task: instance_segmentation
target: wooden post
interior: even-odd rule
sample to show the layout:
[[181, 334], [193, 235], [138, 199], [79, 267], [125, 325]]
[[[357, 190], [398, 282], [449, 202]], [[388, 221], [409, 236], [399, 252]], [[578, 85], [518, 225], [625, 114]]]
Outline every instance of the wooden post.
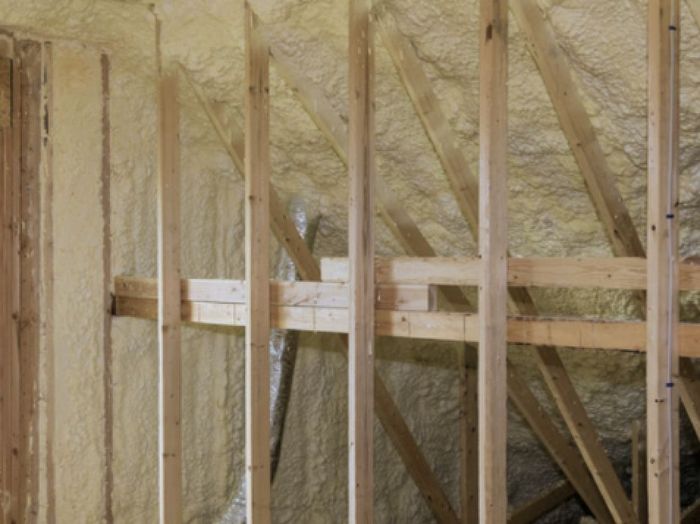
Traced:
[[6, 499], [5, 506], [0, 514], [0, 523], [19, 522], [19, 511], [20, 473], [18, 459], [20, 425], [19, 414], [20, 399], [19, 368], [20, 255], [19, 229], [20, 217], [20, 173], [15, 167], [14, 158], [17, 150], [13, 147], [15, 133], [13, 128], [8, 126], [0, 129], [0, 309], [0, 442], [1, 446], [0, 467], [0, 486]]
[[349, 178], [349, 278], [349, 397], [348, 404], [349, 426], [349, 523], [371, 523], [373, 519], [373, 449], [374, 337], [374, 238], [373, 225], [374, 197], [373, 193], [374, 179], [373, 39], [370, 23], [371, 0], [350, 0], [349, 19], [349, 143], [348, 156]]
[[677, 387], [679, 360], [678, 341], [679, 322], [678, 277], [678, 180], [679, 91], [680, 0], [650, 0], [648, 29], [649, 119], [647, 262], [647, 454], [647, 474], [650, 522], [678, 523], [680, 518], [679, 459], [679, 407]]
[[159, 470], [160, 522], [164, 524], [175, 524], [182, 521], [181, 360], [181, 294], [180, 281], [181, 277], [180, 244], [180, 165], [178, 86], [176, 74], [169, 72], [161, 77], [160, 90], [160, 133], [158, 193], [158, 286], [159, 362]]
[[479, 249], [481, 261], [481, 271], [479, 289], [479, 368], [478, 372], [479, 420], [479, 503], [480, 523], [505, 523], [507, 513], [506, 457], [507, 433], [507, 342], [507, 117], [507, 82], [508, 0], [481, 0], [480, 63], [480, 142]]
[[269, 50], [257, 32], [253, 12], [246, 1], [245, 14], [246, 58], [245, 153], [245, 255], [247, 300], [246, 363], [246, 487], [247, 521], [252, 524], [265, 524], [270, 522], [271, 479], [270, 474], [270, 408], [268, 343], [270, 330], [269, 253], [270, 209], [269, 108]]

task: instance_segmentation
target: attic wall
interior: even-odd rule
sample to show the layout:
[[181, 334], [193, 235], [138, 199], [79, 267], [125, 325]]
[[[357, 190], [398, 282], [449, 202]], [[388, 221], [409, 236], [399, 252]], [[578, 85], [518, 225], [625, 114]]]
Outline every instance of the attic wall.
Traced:
[[[142, 320], [114, 319], [112, 328], [113, 456], [111, 467], [105, 454], [103, 317], [102, 312], [101, 104], [100, 54], [110, 57], [111, 163], [111, 263], [113, 275], [156, 275], [155, 161], [157, 148], [153, 16], [141, 3], [110, 0], [0, 0], [0, 22], [18, 32], [52, 40], [54, 61], [53, 158], [45, 183], [53, 186], [53, 199], [44, 202], [46, 242], [53, 242], [53, 294], [44, 294], [43, 308], [52, 320], [43, 342], [41, 522], [99, 522], [107, 514], [106, 471], [113, 470], [112, 511], [115, 522], [144, 523], [157, 520], [157, 357], [155, 324]], [[549, 0], [541, 2], [575, 71], [604, 148], [640, 232], [644, 227], [646, 145], [645, 2], [634, 0]], [[511, 80], [510, 232], [512, 253], [522, 256], [608, 256], [610, 252], [539, 76], [513, 22]], [[220, 522], [241, 485], [243, 470], [243, 331], [187, 327], [183, 332], [183, 410], [186, 522]], [[276, 522], [337, 522], [346, 518], [346, 366], [332, 337], [303, 334], [278, 476], [273, 488], [273, 517]], [[242, 183], [184, 82], [182, 83], [183, 271], [187, 277], [243, 278]], [[377, 64], [379, 170], [441, 255], [474, 254], [474, 246], [437, 160], [379, 40]], [[414, 43], [474, 172], [478, 156], [478, 74], [475, 0], [395, 0], [389, 3], [401, 29]], [[454, 345], [380, 340], [378, 366], [416, 438], [457, 508], [457, 359]], [[346, 254], [346, 170], [272, 68], [272, 180], [285, 201], [300, 196], [309, 216], [322, 215], [316, 254], [339, 256]], [[179, 60], [219, 106], [225, 121], [242, 123], [243, 47], [240, 3], [229, 0], [167, 0], [156, 5], [163, 22], [162, 49], [166, 60]], [[346, 1], [259, 0], [254, 4], [277, 44], [320, 86], [342, 116], [346, 109]], [[561, 354], [619, 472], [627, 479], [629, 426], [644, 413], [644, 359], [638, 355], [562, 350]], [[683, 11], [683, 255], [697, 254], [698, 232], [700, 73], [699, 30]], [[430, 515], [379, 425], [376, 429], [376, 522], [431, 522]], [[517, 414], [511, 411], [509, 423], [509, 491], [512, 504], [522, 503], [561, 477]], [[630, 317], [637, 312], [628, 293], [548, 290], [534, 294], [543, 313]], [[684, 494], [687, 502], [697, 494], [698, 446], [687, 428], [684, 434]], [[544, 405], [552, 407], [527, 348], [513, 348], [510, 353]], [[377, 252], [383, 255], [404, 254], [379, 220]], [[550, 522], [573, 521], [582, 512], [574, 500], [550, 518]], [[698, 296], [686, 297], [687, 318], [698, 318]]]

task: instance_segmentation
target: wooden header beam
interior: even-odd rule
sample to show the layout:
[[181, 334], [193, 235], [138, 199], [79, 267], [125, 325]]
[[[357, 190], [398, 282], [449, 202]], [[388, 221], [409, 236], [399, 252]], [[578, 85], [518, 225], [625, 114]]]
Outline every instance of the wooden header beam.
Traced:
[[650, 0], [648, 7], [648, 69], [649, 79], [648, 158], [647, 293], [647, 445], [648, 454], [647, 475], [650, 522], [676, 523], [680, 521], [679, 440], [679, 401], [678, 388], [674, 386], [679, 373], [679, 335], [678, 258], [678, 194], [680, 75], [680, 0]]
[[[640, 290], [647, 287], [646, 260], [642, 258], [509, 258], [508, 263], [508, 286], [518, 287], [604, 288], [609, 289]], [[475, 286], [479, 284], [480, 259], [461, 257], [397, 257], [375, 259], [375, 274], [378, 283], [454, 286]], [[321, 280], [327, 282], [346, 282], [348, 277], [347, 258], [322, 258], [321, 263]], [[683, 263], [679, 265], [680, 277], [679, 288], [685, 291], [700, 291], [700, 265]]]
[[[585, 349], [596, 349], [630, 351], [646, 351], [645, 323], [638, 321], [618, 321], [510, 316], [508, 322], [508, 342], [512, 344], [543, 345]], [[478, 315], [458, 312], [433, 312], [377, 310], [375, 322], [376, 335], [394, 337], [478, 343]], [[292, 306], [272, 305], [272, 327], [302, 331], [337, 333], [348, 333], [349, 320], [348, 309], [310, 306]], [[246, 304], [197, 301], [183, 301], [182, 321], [205, 324], [229, 326], [245, 326]], [[150, 319], [157, 319], [157, 301], [152, 299], [123, 297], [117, 296], [116, 301], [116, 315]], [[681, 323], [679, 331], [681, 355], [693, 358], [700, 358], [700, 324]]]
[[[270, 301], [272, 305], [293, 306], [311, 306], [329, 308], [347, 308], [349, 301], [347, 284], [298, 281], [270, 281]], [[376, 309], [404, 311], [433, 311], [437, 310], [435, 288], [430, 286], [412, 285], [387, 285], [377, 287], [375, 305]], [[245, 304], [247, 295], [245, 280], [182, 279], [181, 284], [182, 301]], [[120, 298], [157, 299], [157, 288], [156, 281], [152, 279], [133, 277], [115, 277], [115, 295]]]

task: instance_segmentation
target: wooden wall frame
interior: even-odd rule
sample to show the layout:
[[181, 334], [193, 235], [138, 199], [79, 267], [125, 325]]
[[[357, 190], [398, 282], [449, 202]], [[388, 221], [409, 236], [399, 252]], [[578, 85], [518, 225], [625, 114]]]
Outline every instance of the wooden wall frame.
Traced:
[[37, 512], [38, 476], [38, 440], [36, 436], [38, 417], [39, 342], [40, 322], [39, 299], [40, 243], [39, 232], [42, 93], [42, 43], [30, 40], [15, 40], [3, 34], [2, 54], [12, 60], [12, 127], [2, 130], [2, 191], [0, 221], [2, 244], [0, 248], [0, 303], [0, 415], [2, 422], [0, 429], [0, 489], [10, 495], [7, 504], [0, 513], [0, 522], [18, 522], [32, 519]]
[[[480, 517], [485, 523], [506, 521], [505, 438], [506, 393], [569, 480], [513, 512], [512, 519], [533, 518], [577, 492], [600, 522], [638, 522], [639, 504], [629, 499], [554, 346], [586, 347], [649, 352], [648, 383], [656, 388], [648, 400], [650, 457], [672, 467], [666, 470], [677, 475], [677, 458], [660, 456], [670, 448], [658, 444], [677, 441], [678, 394], [672, 394], [665, 406], [662, 397], [677, 378], [683, 402], [694, 424], [698, 421], [698, 383], [686, 359], [679, 375], [679, 356], [699, 357], [700, 325], [664, 321], [663, 305], [676, 301], [678, 289], [696, 289], [700, 284], [698, 267], [681, 263], [672, 248], [669, 260], [663, 238], [675, 235], [675, 212], [661, 205], [667, 198], [661, 183], [676, 173], [664, 166], [677, 155], [677, 133], [678, 105], [674, 100], [678, 72], [677, 39], [679, 0], [650, 0], [650, 221], [647, 260], [629, 214], [618, 193], [565, 58], [534, 0], [509, 3], [513, 16], [525, 34], [595, 206], [617, 259], [508, 259], [505, 206], [507, 24], [509, 4], [506, 0], [482, 0], [481, 184], [473, 176], [415, 52], [395, 28], [383, 4], [372, 10], [369, 0], [350, 0], [350, 124], [348, 128], [316, 85], [292, 66], [287, 57], [267, 38], [254, 13], [246, 3], [249, 80], [245, 133], [234, 125], [233, 141], [199, 88], [187, 77], [229, 155], [250, 186], [247, 202], [247, 267], [254, 258], [264, 264], [265, 256], [258, 248], [266, 242], [268, 225], [288, 251], [305, 279], [319, 282], [294, 289], [291, 283], [269, 283], [263, 272], [247, 272], [245, 298], [219, 295], [231, 282], [182, 280], [179, 285], [181, 292], [178, 321], [245, 326], [257, 336], [259, 350], [270, 327], [349, 334], [349, 521], [372, 521], [372, 426], [374, 409], [435, 517], [443, 523], [459, 519], [373, 367], [373, 335], [450, 340], [483, 344], [479, 357], [480, 455], [479, 481]], [[380, 182], [373, 180], [372, 113], [372, 28], [377, 27], [452, 185], [461, 211], [474, 234], [479, 231], [481, 260], [440, 259], [408, 214]], [[316, 262], [285, 215], [270, 184], [265, 103], [268, 54], [350, 172], [350, 260]], [[650, 298], [648, 321], [621, 322], [585, 319], [542, 319], [527, 286], [569, 286], [575, 276], [575, 286], [648, 290]], [[570, 435], [558, 431], [516, 371], [506, 367], [506, 343], [535, 344], [535, 357]], [[410, 285], [437, 286], [454, 311], [413, 310], [375, 302], [375, 282], [406, 294]], [[151, 283], [117, 280], [117, 314], [154, 318], [158, 303], [149, 293]], [[374, 196], [385, 222], [412, 258], [375, 261], [373, 256], [372, 215]], [[648, 467], [650, 515], [679, 521], [678, 492]], [[249, 339], [247, 356], [256, 358], [258, 372], [250, 371], [247, 398], [249, 425], [264, 433], [267, 418], [261, 415], [265, 394], [256, 397], [256, 388], [266, 385], [261, 353]], [[269, 522], [269, 484], [251, 474], [260, 495], [249, 493], [249, 521]], [[349, 297], [343, 305], [314, 303], [325, 289], [319, 281], [344, 285]], [[474, 316], [462, 287], [481, 285], [479, 314]], [[473, 512], [474, 490], [461, 489], [463, 523]], [[266, 456], [260, 445], [248, 464], [252, 473], [264, 471]], [[663, 341], [675, 336], [670, 370], [664, 369]], [[261, 192], [270, 195], [266, 214], [251, 204]], [[506, 293], [521, 316], [506, 316]], [[474, 403], [466, 384], [462, 390], [464, 407]], [[292, 304], [279, 298], [291, 292], [303, 299]], [[465, 457], [475, 444], [462, 434]], [[470, 476], [469, 463], [463, 459], [463, 484]], [[669, 413], [672, 423], [669, 430], [660, 420]], [[469, 432], [469, 418], [463, 418], [462, 432]], [[430, 279], [410, 280], [428, 272]], [[329, 278], [325, 264], [338, 276]], [[556, 87], [566, 84], [566, 97]], [[474, 374], [465, 367], [465, 381]], [[255, 82], [251, 70], [261, 74]], [[248, 452], [255, 448], [249, 437]]]

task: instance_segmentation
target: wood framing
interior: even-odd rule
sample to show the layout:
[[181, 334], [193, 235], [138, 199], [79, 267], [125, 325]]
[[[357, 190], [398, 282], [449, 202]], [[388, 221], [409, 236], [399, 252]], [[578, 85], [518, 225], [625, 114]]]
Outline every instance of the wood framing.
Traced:
[[[601, 443], [559, 356], [554, 347], [539, 347], [537, 351], [537, 362], [546, 384], [554, 399], [588, 465], [590, 470], [617, 516], [632, 516], [631, 506], [628, 500]], [[475, 214], [475, 195], [473, 177], [466, 168], [466, 161], [459, 162], [465, 167], [459, 171], [450, 167], [454, 162], [449, 158], [462, 155], [459, 149], [450, 145], [455, 143], [454, 134], [449, 132], [449, 124], [429, 83], [414, 50], [407, 43], [399, 47], [389, 42], [387, 48], [392, 57], [426, 132], [433, 143], [453, 189], [462, 213], [476, 236], [476, 228], [473, 218]], [[514, 288], [509, 290], [512, 304], [523, 314], [536, 315], [537, 311], [535, 304], [527, 290]], [[398, 40], [403, 38], [394, 32], [391, 39]], [[382, 29], [385, 33], [390, 30], [386, 26]]]
[[246, 395], [246, 495], [247, 521], [256, 524], [265, 524], [271, 522], [270, 429], [270, 385], [269, 368], [270, 296], [269, 276], [270, 272], [269, 246], [270, 216], [269, 100], [269, 53], [267, 47], [256, 31], [254, 16], [246, 1], [245, 14], [246, 56], [245, 153], [245, 263], [247, 304], [246, 313], [245, 375]]
[[102, 116], [102, 158], [101, 191], [100, 198], [101, 202], [103, 225], [103, 326], [102, 333], [103, 355], [103, 370], [104, 411], [105, 427], [104, 441], [105, 457], [105, 504], [104, 517], [107, 524], [111, 524], [114, 520], [113, 513], [113, 492], [114, 484], [113, 461], [113, 434], [114, 412], [112, 383], [113, 385], [113, 358], [111, 338], [112, 321], [111, 310], [112, 306], [111, 283], [112, 279], [111, 258], [111, 134], [110, 111], [110, 63], [108, 55], [104, 54], [101, 57]]
[[[270, 301], [272, 305], [289, 306], [313, 306], [331, 308], [347, 308], [349, 303], [348, 284], [298, 281], [270, 281]], [[436, 311], [435, 288], [430, 286], [400, 285], [378, 286], [375, 302], [376, 309], [403, 311]], [[246, 282], [238, 280], [183, 279], [181, 283], [182, 300], [194, 302], [237, 303], [245, 304], [247, 295]], [[115, 295], [119, 298], [129, 298], [152, 299], [157, 298], [157, 284], [155, 280], [135, 277], [116, 277], [115, 282]]]
[[[20, 486], [19, 464], [17, 454], [12, 452], [19, 448], [19, 408], [20, 404], [19, 383], [19, 345], [20, 267], [19, 233], [20, 211], [20, 173], [14, 169], [13, 130], [11, 126], [0, 129], [1, 162], [0, 167], [0, 226], [0, 271], [0, 415], [2, 422], [0, 429], [0, 441], [2, 453], [0, 460], [0, 487], [6, 495], [7, 501], [0, 516], [0, 520], [3, 524], [18, 521], [18, 506]], [[6, 72], [8, 83], [12, 75], [9, 68]], [[12, 89], [10, 96], [15, 93]]]
[[480, 158], [479, 209], [479, 252], [481, 263], [479, 290], [478, 412], [479, 426], [479, 514], [481, 523], [505, 523], [508, 504], [506, 474], [507, 422], [507, 280], [507, 152], [508, 0], [481, 0], [480, 17]]
[[348, 414], [349, 418], [348, 441], [349, 462], [348, 466], [349, 510], [349, 523], [373, 523], [373, 467], [374, 323], [374, 222], [374, 56], [372, 30], [370, 23], [371, 0], [350, 0], [349, 15], [349, 136], [348, 149], [349, 193], [349, 326]]
[[679, 400], [677, 388], [673, 387], [679, 370], [678, 227], [679, 96], [680, 0], [650, 0], [648, 7], [648, 20], [649, 127], [647, 257], [647, 430], [649, 521], [675, 523], [680, 521], [679, 442]]
[[10, 523], [31, 520], [36, 513], [38, 501], [38, 439], [36, 435], [38, 406], [39, 342], [40, 319], [39, 302], [39, 258], [41, 130], [42, 84], [42, 44], [28, 40], [15, 41], [6, 36], [0, 51], [5, 61], [5, 101], [11, 100], [9, 119], [0, 129], [1, 163], [0, 190], [0, 267], [2, 271], [0, 278], [0, 411], [0, 489], [4, 495], [0, 522]]
[[[380, 376], [375, 370], [374, 387], [374, 405], [377, 417], [432, 513], [442, 522], [456, 522], [457, 518], [442, 487], [412, 435], [409, 428]], [[275, 217], [275, 213], [284, 207], [274, 205], [276, 195], [272, 187], [270, 197], [271, 202], [272, 230], [279, 242], [283, 245], [294, 261], [301, 276], [306, 280], [320, 280], [320, 267], [294, 226], [293, 222], [285, 215], [279, 216], [280, 222]], [[221, 122], [215, 113], [212, 106], [206, 99], [202, 91], [182, 69], [218, 136], [241, 175], [243, 159], [242, 148], [238, 145], [243, 143], [243, 133], [234, 123], [231, 130], [233, 138], [230, 140]], [[347, 336], [340, 339], [343, 347], [342, 355], [347, 356]], [[285, 229], [274, 226], [277, 223], [285, 225]]]
[[[640, 321], [620, 321], [512, 316], [508, 318], [508, 342], [512, 344], [557, 346], [569, 348], [643, 352], [646, 344], [645, 323]], [[380, 336], [475, 343], [478, 339], [479, 315], [459, 312], [432, 312], [377, 310], [375, 321], [376, 336]], [[272, 327], [304, 331], [348, 334], [348, 309], [331, 307], [272, 305]], [[193, 323], [232, 326], [246, 326], [246, 304], [197, 301], [185, 301], [182, 310], [182, 320]], [[157, 301], [151, 299], [116, 297], [116, 315], [156, 319]], [[700, 324], [681, 323], [679, 327], [679, 343], [681, 356], [700, 359]]]
[[[273, 46], [273, 55], [280, 71], [307, 111], [343, 162], [347, 163], [346, 144], [343, 120], [335, 113], [330, 103], [315, 85], [291, 66], [287, 57]], [[435, 257], [436, 253], [415, 223], [389, 190], [381, 184], [381, 177], [377, 181], [377, 191], [380, 212], [385, 222], [394, 235], [407, 252], [424, 257]], [[469, 303], [462, 290], [457, 287], [445, 287], [440, 290], [448, 301], [462, 309], [469, 309]], [[434, 498], [435, 484], [431, 493], [421, 490], [426, 500], [437, 516], [445, 505], [436, 503]], [[518, 408], [532, 413], [540, 411], [541, 407], [535, 397], [531, 396], [529, 403], [518, 403]], [[566, 466], [573, 461], [573, 455], [568, 457], [568, 462], [559, 462], [565, 472], [569, 471]], [[554, 447], [545, 441], [544, 443], [550, 453]], [[432, 103], [433, 111], [439, 111], [439, 104]], [[404, 48], [403, 52], [414, 52], [409, 48]], [[418, 478], [414, 474], [414, 480], [420, 485]], [[478, 212], [474, 203], [474, 215]], [[427, 97], [431, 93], [424, 93]], [[469, 201], [476, 202], [475, 198]], [[604, 511], [595, 514], [601, 515]], [[459, 154], [458, 149], [453, 150]], [[436, 151], [442, 151], [436, 147]]]
[[[642, 258], [509, 258], [508, 263], [508, 285], [515, 287], [547, 287], [643, 290], [647, 287], [646, 259]], [[475, 258], [455, 257], [397, 257], [375, 259], [375, 276], [377, 283], [454, 286], [478, 286], [481, 261]], [[321, 280], [327, 282], [348, 282], [348, 263], [346, 258], [321, 258]], [[679, 290], [700, 291], [700, 264], [680, 263], [679, 268], [680, 275]]]
[[180, 248], [180, 161], [178, 83], [176, 75], [170, 71], [162, 75], [160, 82], [160, 110], [158, 200], [158, 262], [159, 384], [159, 476], [160, 522], [164, 524], [178, 523], [182, 521], [182, 447], [181, 422], [181, 320], [182, 316], [180, 288], [181, 271]]

